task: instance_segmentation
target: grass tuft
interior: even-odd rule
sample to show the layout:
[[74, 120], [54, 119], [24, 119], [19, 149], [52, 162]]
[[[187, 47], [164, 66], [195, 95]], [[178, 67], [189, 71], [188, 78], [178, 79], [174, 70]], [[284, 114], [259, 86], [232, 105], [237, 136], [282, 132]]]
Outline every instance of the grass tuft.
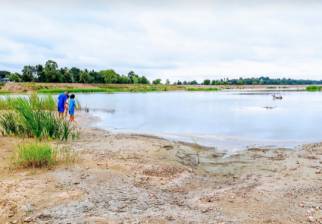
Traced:
[[56, 159], [56, 153], [50, 145], [46, 143], [27, 143], [19, 146], [15, 156], [13, 162], [16, 166], [26, 168], [32, 167], [33, 168], [47, 167], [52, 165], [55, 163]]
[[21, 168], [36, 168], [51, 167], [60, 163], [67, 165], [70, 165], [76, 162], [78, 158], [77, 154], [72, 150], [68, 148], [64, 147], [60, 148], [56, 148], [47, 143], [39, 142], [31, 142], [29, 143], [24, 143], [19, 145], [16, 150], [12, 159], [12, 163], [14, 167]]

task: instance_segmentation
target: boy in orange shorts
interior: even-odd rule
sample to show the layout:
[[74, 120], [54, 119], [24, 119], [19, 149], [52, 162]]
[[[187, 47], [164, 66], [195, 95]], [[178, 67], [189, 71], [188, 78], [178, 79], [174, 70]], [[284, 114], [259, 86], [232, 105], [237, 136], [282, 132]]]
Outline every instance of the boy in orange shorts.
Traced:
[[68, 106], [69, 108], [70, 122], [73, 122], [74, 120], [74, 114], [76, 106], [75, 95], [73, 94], [71, 94]]

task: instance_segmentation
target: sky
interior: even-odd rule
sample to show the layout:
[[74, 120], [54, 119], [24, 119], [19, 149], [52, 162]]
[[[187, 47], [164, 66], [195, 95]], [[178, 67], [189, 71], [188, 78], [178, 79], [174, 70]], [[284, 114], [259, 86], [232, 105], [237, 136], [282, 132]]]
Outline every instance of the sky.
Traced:
[[23, 65], [43, 64], [49, 59], [56, 61], [61, 67], [78, 67], [98, 70], [105, 69], [113, 69], [119, 73], [126, 74], [131, 70], [152, 79], [157, 78], [174, 80], [194, 80], [264, 76], [312, 79], [322, 79], [322, 1], [316, 0], [272, 0], [268, 1], [260, 0], [194, 0], [165, 0], [161, 1], [151, 0], [104, 0], [79, 1], [73, 0], [57, 1], [33, 0], [0, 0], [0, 70], [21, 71]]

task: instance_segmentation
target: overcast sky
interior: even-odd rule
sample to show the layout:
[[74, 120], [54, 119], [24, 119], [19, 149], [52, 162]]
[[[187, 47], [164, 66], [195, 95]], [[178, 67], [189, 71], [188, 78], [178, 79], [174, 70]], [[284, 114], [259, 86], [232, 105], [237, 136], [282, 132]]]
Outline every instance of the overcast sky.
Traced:
[[81, 1], [64, 1], [8, 0], [0, 0], [0, 70], [21, 71], [23, 64], [43, 64], [48, 58], [57, 61], [60, 66], [88, 68], [97, 70], [111, 68], [125, 75], [130, 69], [150, 78], [200, 80], [207, 78], [238, 77], [266, 75], [273, 77], [280, 77], [322, 79], [322, 1], [305, 0], [301, 1], [294, 0], [290, 1], [277, 0], [263, 1], [230, 0], [214, 1], [199, 0], [191, 1], [157, 1], [151, 0], [105, 1], [101, 0]]

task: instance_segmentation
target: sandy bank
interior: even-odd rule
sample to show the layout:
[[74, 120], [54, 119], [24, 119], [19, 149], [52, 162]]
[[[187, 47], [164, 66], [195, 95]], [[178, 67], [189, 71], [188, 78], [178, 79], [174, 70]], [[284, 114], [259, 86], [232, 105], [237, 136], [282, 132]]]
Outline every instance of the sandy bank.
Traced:
[[80, 160], [72, 166], [60, 166], [51, 170], [8, 170], [8, 159], [17, 141], [16, 139], [0, 137], [0, 173], [0, 223], [150, 223], [313, 223], [322, 223], [322, 144], [308, 145], [297, 151], [262, 149], [248, 150], [228, 157], [221, 153], [194, 145], [184, 144], [146, 136], [110, 133], [100, 130], [81, 127], [80, 139], [65, 144], [79, 153]]

